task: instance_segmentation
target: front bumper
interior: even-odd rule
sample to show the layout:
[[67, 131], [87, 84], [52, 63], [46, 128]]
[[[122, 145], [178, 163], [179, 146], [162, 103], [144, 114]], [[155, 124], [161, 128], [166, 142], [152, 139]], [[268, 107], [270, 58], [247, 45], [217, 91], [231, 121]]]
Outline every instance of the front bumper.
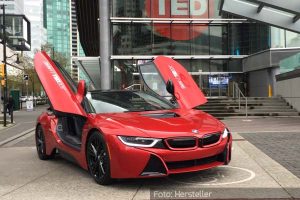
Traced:
[[115, 135], [110, 135], [106, 138], [108, 146], [110, 158], [111, 174], [111, 178], [135, 178], [168, 176], [170, 174], [198, 171], [211, 168], [229, 163], [231, 159], [231, 153], [232, 139], [231, 135], [224, 139], [219, 143], [213, 146], [194, 149], [192, 150], [186, 150], [176, 151], [168, 149], [150, 148], [140, 148], [125, 146]]

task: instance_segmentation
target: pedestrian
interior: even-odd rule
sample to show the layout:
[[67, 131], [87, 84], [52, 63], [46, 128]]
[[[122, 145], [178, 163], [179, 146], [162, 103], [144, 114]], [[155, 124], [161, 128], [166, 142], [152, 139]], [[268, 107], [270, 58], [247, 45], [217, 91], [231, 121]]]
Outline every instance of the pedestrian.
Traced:
[[14, 105], [14, 101], [11, 95], [10, 95], [8, 100], [7, 107], [8, 114], [11, 115], [13, 111]]

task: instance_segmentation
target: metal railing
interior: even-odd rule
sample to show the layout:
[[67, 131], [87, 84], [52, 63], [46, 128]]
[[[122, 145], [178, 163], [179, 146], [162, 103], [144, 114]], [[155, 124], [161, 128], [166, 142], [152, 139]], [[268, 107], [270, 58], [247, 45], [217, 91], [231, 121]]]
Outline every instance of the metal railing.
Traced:
[[125, 88], [123, 89], [125, 90], [141, 90], [141, 84], [133, 84], [129, 86]]
[[247, 118], [248, 116], [248, 100], [247, 98], [240, 89], [238, 85], [238, 83], [234, 82], [233, 83], [233, 98], [238, 99], [239, 111], [241, 110], [241, 99], [245, 99], [245, 114]]

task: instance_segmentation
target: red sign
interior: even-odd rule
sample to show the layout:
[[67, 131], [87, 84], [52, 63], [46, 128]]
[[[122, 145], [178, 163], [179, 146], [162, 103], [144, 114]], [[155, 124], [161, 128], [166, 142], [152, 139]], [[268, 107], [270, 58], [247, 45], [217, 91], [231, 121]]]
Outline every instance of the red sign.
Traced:
[[[196, 18], [205, 19], [209, 18], [208, 13], [208, 9], [210, 9], [210, 12], [214, 12], [212, 1], [210, 1], [208, 6], [208, 0], [146, 0], [146, 15], [150, 18]], [[172, 24], [164, 23], [154, 23], [154, 31], [161, 36], [169, 38], [173, 40], [189, 40], [199, 36], [203, 32], [208, 28], [207, 24], [193, 24], [191, 27], [188, 22], [180, 24], [176, 23]]]

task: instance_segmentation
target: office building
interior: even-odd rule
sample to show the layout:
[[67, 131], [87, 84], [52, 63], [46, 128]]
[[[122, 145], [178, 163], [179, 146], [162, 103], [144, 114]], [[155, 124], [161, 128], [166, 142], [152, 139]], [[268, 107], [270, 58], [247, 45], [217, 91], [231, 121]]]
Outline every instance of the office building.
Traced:
[[[85, 63], [86, 58], [81, 61], [88, 71], [101, 66], [101, 73], [95, 74], [91, 72], [97, 86], [105, 89], [112, 88], [123, 88], [132, 85], [135, 79], [134, 74], [137, 65], [153, 59], [158, 55], [170, 56], [184, 65], [207, 96], [228, 96], [230, 92], [230, 85], [234, 82], [238, 83], [241, 89], [249, 96], [268, 96], [270, 88], [274, 91], [275, 74], [280, 73], [280, 61], [300, 51], [300, 38], [298, 34], [293, 32], [291, 27], [282, 27], [267, 21], [263, 23], [241, 13], [226, 11], [226, 1], [220, 0], [190, 0], [184, 1], [174, 0], [170, 1], [164, 0], [143, 0], [129, 1], [117, 0], [91, 1], [77, 0], [77, 11], [79, 31], [81, 42], [86, 55], [94, 58]], [[270, 5], [262, 7], [268, 3], [253, 5], [255, 12], [250, 12], [259, 14], [260, 8], [264, 12]], [[247, 6], [252, 2], [238, 0], [231, 0], [231, 6], [243, 1]]]
[[24, 1], [24, 13], [31, 23], [31, 34], [32, 38], [31, 39], [31, 51], [29, 52], [25, 52], [31, 57], [35, 56], [34, 55], [35, 51], [39, 51], [41, 50], [41, 46], [47, 42], [47, 32], [43, 25], [44, 21], [43, 16], [44, 18], [43, 11], [43, 0], [28, 0]]

